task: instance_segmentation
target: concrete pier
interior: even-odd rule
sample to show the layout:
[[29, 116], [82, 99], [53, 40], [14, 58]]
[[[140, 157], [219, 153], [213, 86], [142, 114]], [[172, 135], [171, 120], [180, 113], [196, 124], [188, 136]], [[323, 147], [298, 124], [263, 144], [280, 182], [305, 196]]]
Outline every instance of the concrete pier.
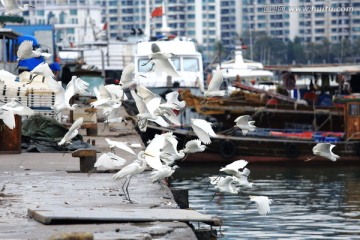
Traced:
[[[80, 172], [80, 162], [78, 157], [73, 157], [71, 152], [67, 153], [24, 153], [18, 154], [0, 154], [0, 239], [174, 239], [197, 239], [193, 228], [183, 219], [190, 219], [194, 218], [215, 225], [221, 224], [220, 220], [212, 216], [192, 214], [190, 210], [181, 210], [175, 201], [170, 189], [161, 187], [158, 183], [153, 183], [149, 180], [150, 170], [133, 177], [128, 188], [131, 198], [135, 203], [131, 204], [126, 200], [121, 189], [124, 180], [116, 181], [112, 179], [113, 173], [94, 173], [89, 176], [85, 173]], [[127, 125], [123, 123], [109, 124], [112, 129], [106, 128], [103, 132], [104, 124], [98, 123], [98, 136], [86, 136], [86, 129], [81, 130], [84, 140], [96, 143], [97, 156], [110, 150], [106, 142], [105, 137], [118, 141], [123, 141], [142, 144], [141, 140], [130, 121]], [[127, 160], [127, 165], [135, 159], [133, 155], [117, 149], [116, 153]], [[58, 221], [46, 222], [49, 218]], [[137, 152], [144, 149], [136, 149]]]

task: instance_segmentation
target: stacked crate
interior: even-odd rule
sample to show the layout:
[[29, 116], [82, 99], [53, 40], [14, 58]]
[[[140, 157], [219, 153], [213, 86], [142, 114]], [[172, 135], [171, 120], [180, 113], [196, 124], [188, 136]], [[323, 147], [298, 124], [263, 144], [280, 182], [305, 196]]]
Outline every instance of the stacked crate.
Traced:
[[15, 98], [20, 102], [25, 105], [27, 105], [27, 95], [26, 97], [27, 90], [23, 83], [15, 82], [5, 82], [0, 80], [0, 106], [1, 106], [8, 102], [13, 98]]

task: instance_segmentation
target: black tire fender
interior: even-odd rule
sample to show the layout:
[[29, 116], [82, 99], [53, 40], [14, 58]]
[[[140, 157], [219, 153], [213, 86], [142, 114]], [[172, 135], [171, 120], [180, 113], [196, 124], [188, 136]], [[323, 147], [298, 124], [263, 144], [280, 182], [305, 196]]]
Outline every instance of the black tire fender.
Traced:
[[285, 152], [287, 157], [294, 158], [298, 157], [300, 154], [300, 152], [297, 145], [293, 143], [289, 143], [285, 144]]
[[233, 141], [227, 140], [222, 140], [219, 147], [219, 152], [222, 157], [226, 158], [230, 158], [234, 156], [236, 156], [235, 155], [237, 151], [236, 145]]

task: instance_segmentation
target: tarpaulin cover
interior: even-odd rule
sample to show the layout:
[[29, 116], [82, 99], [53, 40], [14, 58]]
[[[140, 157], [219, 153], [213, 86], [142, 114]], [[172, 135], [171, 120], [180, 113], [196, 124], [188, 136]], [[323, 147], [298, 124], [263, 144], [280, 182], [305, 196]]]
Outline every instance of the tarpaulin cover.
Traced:
[[58, 146], [58, 144], [67, 132], [68, 128], [56, 121], [55, 119], [38, 114], [32, 116], [23, 122], [22, 127], [22, 147], [25, 151], [34, 152], [55, 152], [72, 151], [76, 150], [80, 148], [92, 148], [88, 143], [82, 141], [83, 139], [81, 135], [77, 135], [72, 141], [72, 143], [64, 146]]

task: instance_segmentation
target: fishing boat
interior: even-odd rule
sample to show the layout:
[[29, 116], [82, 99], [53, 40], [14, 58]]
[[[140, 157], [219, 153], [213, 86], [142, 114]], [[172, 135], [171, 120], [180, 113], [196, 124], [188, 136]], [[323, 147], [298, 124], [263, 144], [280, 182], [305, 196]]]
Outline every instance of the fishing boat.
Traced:
[[[213, 127], [218, 136], [211, 138], [211, 144], [207, 145], [205, 151], [200, 153], [189, 154], [184, 161], [187, 162], [222, 162], [229, 163], [238, 159], [245, 159], [252, 162], [264, 163], [281, 162], [290, 164], [303, 163], [313, 156], [312, 149], [318, 142], [327, 142], [335, 145], [333, 152], [340, 156], [339, 163], [348, 163], [355, 164], [360, 163], [360, 99], [345, 102], [344, 113], [346, 125], [345, 132], [308, 131], [279, 129], [258, 128], [253, 132], [249, 132], [245, 137], [240, 130], [232, 129], [232, 131], [217, 131], [217, 125]], [[155, 135], [171, 131], [177, 138], [179, 142], [179, 150], [184, 146], [186, 142], [197, 137], [190, 127], [161, 127], [150, 123], [146, 132], [140, 132], [142, 139], [145, 143], [152, 139]], [[308, 162], [309, 164], [330, 162], [330, 160], [318, 156]]]

